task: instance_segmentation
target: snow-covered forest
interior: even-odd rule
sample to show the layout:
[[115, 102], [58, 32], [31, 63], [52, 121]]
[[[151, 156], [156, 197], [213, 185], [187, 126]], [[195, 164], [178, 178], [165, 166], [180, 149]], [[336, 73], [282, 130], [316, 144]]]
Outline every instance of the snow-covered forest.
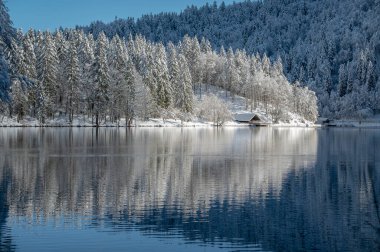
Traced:
[[271, 63], [266, 55], [247, 55], [245, 51], [213, 51], [208, 40], [203, 40], [199, 43], [197, 39], [186, 36], [176, 45], [169, 43], [166, 49], [161, 43], [151, 43], [141, 36], [131, 37], [126, 41], [116, 35], [110, 40], [101, 32], [97, 40], [79, 30], [58, 31], [54, 33], [44, 32], [35, 32], [31, 30], [25, 34], [18, 33], [18, 39], [12, 40], [9, 54], [11, 74], [10, 101], [9, 113], [21, 119], [26, 115], [39, 118], [41, 122], [59, 115], [67, 115], [71, 122], [74, 115], [85, 115], [94, 119], [96, 123], [108, 120], [115, 122], [124, 117], [128, 125], [135, 118], [145, 119], [154, 117], [191, 119], [197, 112], [195, 108], [195, 93], [200, 99], [208, 85], [219, 86], [226, 90], [226, 95], [239, 95], [248, 98], [247, 109], [263, 108], [275, 121], [286, 120], [287, 112], [296, 113], [311, 121], [317, 119], [316, 100], [314, 92], [296, 85], [290, 85], [283, 74], [281, 60]]
[[[152, 117], [169, 118], [176, 118], [186, 121], [198, 116], [208, 118], [201, 106], [208, 106], [223, 103], [215, 97], [206, 97], [206, 103], [202, 96], [210, 85], [223, 88], [227, 96], [239, 95], [247, 98], [246, 110], [253, 110], [259, 108], [265, 111], [275, 122], [288, 120], [289, 112], [299, 115], [310, 121], [315, 121], [317, 116], [317, 101], [314, 92], [296, 82], [291, 85], [284, 76], [282, 62], [279, 57], [274, 63], [264, 54], [249, 55], [243, 50], [214, 50], [208, 40], [204, 39], [200, 41], [195, 37], [184, 36], [182, 40], [175, 44], [169, 42], [165, 47], [162, 43], [150, 42], [140, 35], [123, 38], [116, 35], [110, 39], [102, 32], [96, 38], [78, 29], [68, 29], [52, 33], [29, 30], [25, 33], [12, 31], [7, 33], [7, 39], [3, 39], [4, 65], [3, 83], [10, 82], [9, 91], [4, 84], [6, 92], [2, 96], [2, 113], [21, 121], [26, 116], [36, 118], [42, 123], [50, 119], [65, 116], [70, 123], [78, 115], [88, 117], [97, 125], [107, 122], [120, 122], [122, 118], [128, 126], [137, 118], [144, 120]], [[8, 26], [12, 25], [8, 17]]]
[[155, 15], [146, 15], [136, 20], [130, 19], [117, 19], [108, 25], [98, 21], [86, 27], [80, 27], [87, 33], [92, 33], [96, 37], [102, 30], [109, 38], [117, 34], [122, 37], [131, 34], [141, 34], [151, 41], [159, 41], [164, 43], [181, 41], [185, 34], [200, 39], [204, 37], [208, 39], [215, 49], [222, 48], [245, 49], [249, 54], [254, 53], [266, 54], [274, 61], [280, 56], [282, 60], [285, 74], [290, 82], [298, 81], [316, 92], [319, 99], [319, 111], [322, 116], [342, 118], [351, 118], [360, 117], [363, 110], [372, 110], [380, 107], [379, 101], [380, 49], [380, 0], [263, 0], [261, 1], [246, 1], [228, 5], [209, 4], [199, 8], [192, 6], [179, 13], [163, 13]]

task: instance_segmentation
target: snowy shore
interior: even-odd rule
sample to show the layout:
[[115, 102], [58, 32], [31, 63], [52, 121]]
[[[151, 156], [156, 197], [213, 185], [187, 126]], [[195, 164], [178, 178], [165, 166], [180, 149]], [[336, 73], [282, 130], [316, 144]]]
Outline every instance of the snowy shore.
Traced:
[[[42, 124], [36, 119], [32, 118], [26, 118], [17, 122], [17, 118], [11, 118], [5, 117], [0, 120], [0, 127], [96, 127], [95, 123], [93, 123], [90, 119], [79, 117], [74, 118], [73, 122], [71, 123], [65, 118], [58, 118], [51, 120], [46, 121], [46, 123]], [[133, 122], [132, 127], [215, 127], [214, 123], [201, 120], [196, 120], [187, 122], [179, 120], [173, 119], [167, 119], [157, 118], [155, 119], [151, 119], [147, 121], [141, 121], [137, 120]], [[309, 122], [303, 122], [298, 120], [294, 120], [288, 123], [280, 123], [271, 125], [271, 127], [317, 127], [319, 126]], [[249, 127], [252, 126], [246, 123], [241, 123], [234, 121], [228, 121], [223, 124], [223, 127]], [[122, 119], [120, 122], [116, 123], [106, 122], [107, 123], [102, 122], [98, 127], [125, 127], [125, 120]]]
[[[64, 117], [54, 119], [46, 121], [46, 123], [42, 124], [35, 118], [26, 117], [18, 122], [16, 118], [0, 117], [0, 127], [96, 127], [95, 123], [90, 118], [86, 118], [79, 116], [74, 118], [73, 122], [71, 123]], [[295, 116], [288, 122], [282, 122], [275, 124], [271, 124], [270, 127], [334, 127], [357, 128], [380, 128], [380, 122], [379, 118], [375, 118], [364, 120], [335, 120], [325, 125], [315, 124], [311, 122], [300, 119]], [[171, 119], [153, 118], [146, 121], [142, 121], [138, 120], [134, 121], [131, 127], [215, 127], [214, 123], [205, 121], [200, 119], [196, 119], [187, 122], [176, 119]], [[119, 123], [104, 122], [100, 123], [99, 127], [126, 127], [125, 121], [123, 118]], [[224, 123], [222, 127], [250, 127], [251, 125], [244, 123], [240, 123], [232, 120]]]

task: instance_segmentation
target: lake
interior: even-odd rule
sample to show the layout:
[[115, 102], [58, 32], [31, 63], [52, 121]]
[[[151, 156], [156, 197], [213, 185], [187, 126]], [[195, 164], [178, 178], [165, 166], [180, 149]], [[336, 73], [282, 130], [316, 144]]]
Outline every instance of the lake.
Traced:
[[380, 251], [380, 130], [372, 129], [257, 128], [147, 128], [127, 129], [105, 128], [2, 128], [0, 135], [0, 251], [230, 251]]

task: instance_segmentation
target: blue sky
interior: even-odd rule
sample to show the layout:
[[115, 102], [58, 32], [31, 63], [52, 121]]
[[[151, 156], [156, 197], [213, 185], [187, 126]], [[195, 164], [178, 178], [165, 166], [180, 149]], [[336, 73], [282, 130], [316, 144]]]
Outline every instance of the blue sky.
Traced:
[[[89, 24], [93, 21], [98, 20], [109, 22], [115, 19], [116, 16], [120, 18], [131, 17], [137, 18], [144, 14], [164, 12], [178, 12], [191, 5], [201, 6], [208, 2], [210, 3], [215, 2], [212, 0], [5, 0], [15, 27], [22, 28], [24, 32], [30, 28], [53, 31], [58, 27], [73, 27], [76, 25], [84, 25]], [[230, 4], [234, 0], [225, 0], [225, 4]], [[219, 5], [223, 0], [216, 0]]]

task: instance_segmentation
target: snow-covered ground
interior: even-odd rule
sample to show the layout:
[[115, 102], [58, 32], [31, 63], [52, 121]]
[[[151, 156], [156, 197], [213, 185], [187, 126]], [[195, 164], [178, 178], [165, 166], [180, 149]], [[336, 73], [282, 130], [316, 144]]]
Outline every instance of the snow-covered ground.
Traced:
[[[216, 95], [220, 99], [224, 101], [230, 111], [232, 115], [236, 114], [253, 112], [261, 115], [266, 116], [264, 108], [259, 108], [251, 111], [249, 106], [247, 104], [247, 99], [243, 97], [235, 95], [233, 99], [230, 95], [228, 91], [226, 96], [226, 90], [213, 86], [209, 85], [206, 92], [206, 87], [204, 84], [202, 87], [202, 95], [211, 94]], [[290, 118], [289, 122], [280, 122], [276, 124], [272, 124], [272, 126], [279, 127], [311, 127], [318, 126], [311, 122], [306, 120], [302, 118], [298, 115], [291, 113], [289, 113], [289, 118]], [[247, 124], [239, 123], [234, 121], [230, 121], [224, 124], [226, 126], [247, 126]], [[200, 99], [199, 90], [196, 93], [197, 99]]]
[[[0, 116], [0, 127], [94, 127], [95, 125], [94, 121], [90, 118], [82, 116], [75, 116], [72, 124], [70, 124], [67, 117], [63, 116], [57, 117], [54, 119], [47, 120], [45, 124], [41, 124], [38, 120], [34, 118], [26, 117], [18, 123], [16, 118], [4, 117]], [[240, 113], [246, 113], [253, 112], [265, 116], [265, 109], [257, 109], [252, 112], [247, 104], [246, 99], [240, 96], [235, 96], [232, 98], [228, 91], [226, 96], [226, 90], [210, 85], [206, 87], [204, 84], [202, 87], [202, 99], [207, 95], [215, 95], [225, 103], [232, 115]], [[178, 120], [180, 119], [172, 119], [152, 118], [147, 121], [135, 120], [132, 126], [139, 127], [213, 127], [215, 123], [206, 121], [196, 118], [189, 122]], [[307, 121], [295, 114], [289, 113], [290, 118], [289, 122], [281, 122], [277, 124], [273, 124], [274, 127], [312, 127], [316, 126], [314, 123]], [[124, 118], [119, 123], [101, 122], [100, 127], [122, 127], [126, 126]], [[243, 123], [238, 123], [232, 119], [224, 123], [223, 126], [232, 127], [245, 127], [250, 125]], [[194, 94], [196, 95], [195, 104], [199, 103], [201, 98], [199, 90]]]
[[331, 126], [342, 127], [349, 127], [368, 128], [380, 128], [380, 114], [379, 114], [372, 117], [362, 120], [336, 120], [332, 121], [329, 125]]

